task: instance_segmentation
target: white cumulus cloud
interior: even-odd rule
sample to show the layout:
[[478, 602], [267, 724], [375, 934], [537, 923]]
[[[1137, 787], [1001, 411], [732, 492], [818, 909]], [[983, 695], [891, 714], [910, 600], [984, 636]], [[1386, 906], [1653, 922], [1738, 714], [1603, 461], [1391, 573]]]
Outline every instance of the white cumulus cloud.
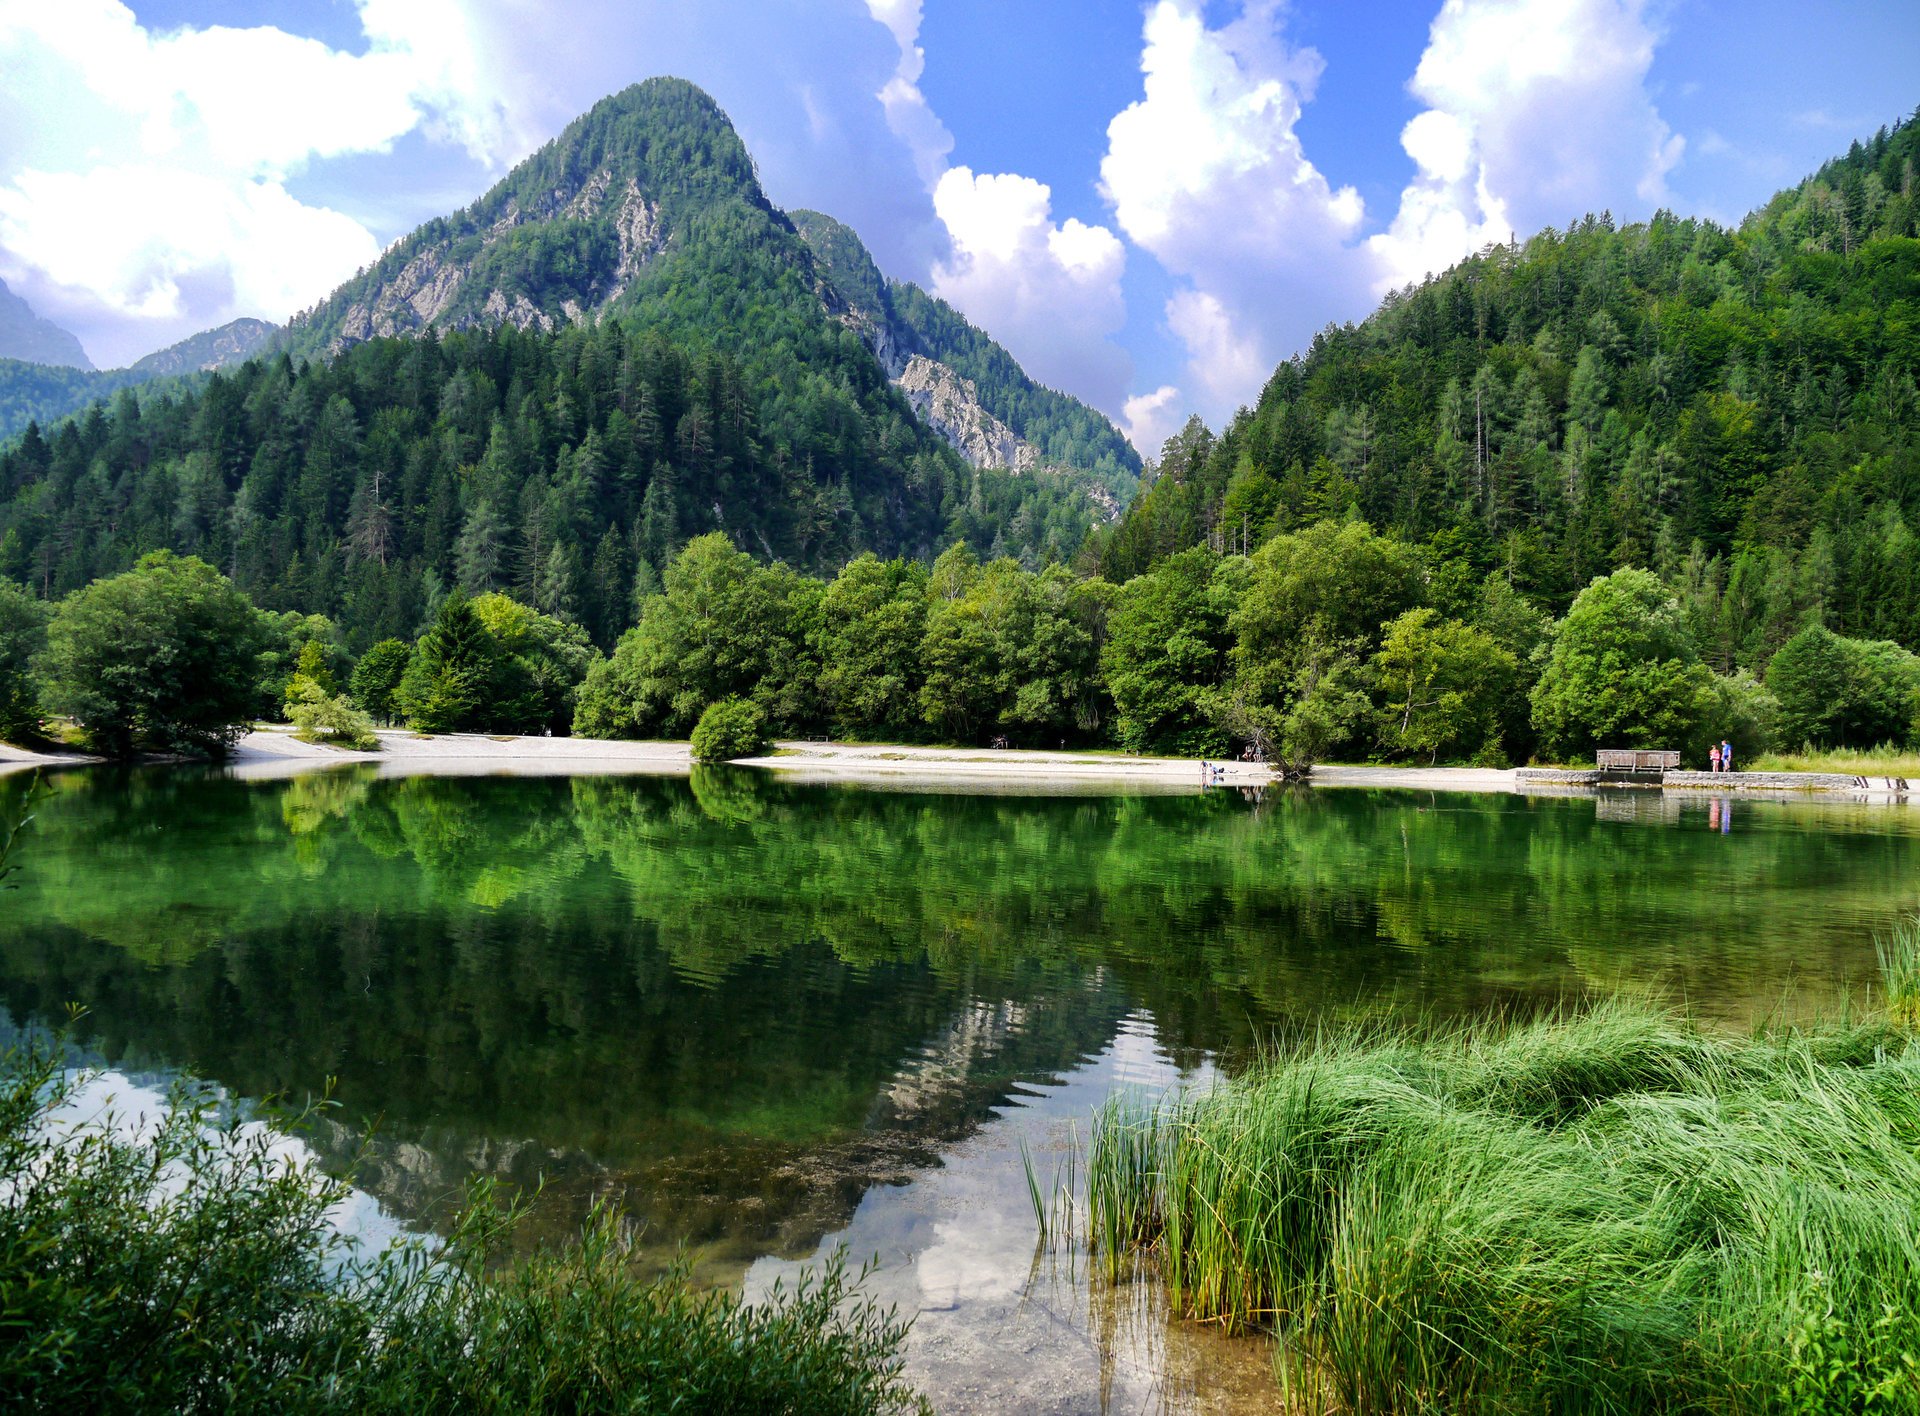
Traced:
[[1351, 249], [1365, 214], [1357, 191], [1332, 185], [1304, 153], [1295, 127], [1323, 68], [1318, 52], [1286, 43], [1278, 0], [1248, 0], [1235, 20], [1211, 29], [1197, 0], [1159, 0], [1146, 15], [1142, 60], [1144, 96], [1111, 120], [1101, 185], [1127, 238], [1150, 252], [1182, 284], [1166, 303], [1166, 323], [1187, 349], [1184, 391], [1204, 415], [1216, 422], [1253, 397], [1276, 363], [1330, 319], [1351, 315], [1367, 284]]
[[1110, 339], [1125, 320], [1121, 282], [1126, 256], [1121, 242], [1110, 230], [1075, 220], [1053, 221], [1049, 186], [1015, 174], [977, 174], [963, 166], [947, 169], [934, 188], [934, 206], [952, 242], [952, 254], [934, 265], [931, 288], [1012, 350], [1032, 376], [1052, 386], [1066, 388], [1108, 408], [1119, 408], [1130, 372], [1124, 355]]
[[1015, 173], [976, 173], [968, 166], [949, 166], [954, 140], [918, 88], [926, 57], [919, 43], [924, 0], [865, 0], [873, 19], [887, 27], [899, 48], [899, 67], [877, 94], [892, 130], [908, 147], [931, 195], [949, 249], [931, 264], [930, 288], [1013, 353], [1032, 377], [1076, 395], [1112, 414], [1121, 409], [1131, 373], [1131, 359], [1113, 339], [1124, 323], [1125, 247], [1110, 229], [1071, 218], [1055, 222], [1049, 185]]
[[1146, 393], [1130, 396], [1124, 402], [1121, 428], [1142, 457], [1157, 458], [1164, 444], [1183, 424], [1186, 415], [1180, 404], [1180, 390], [1176, 385], [1166, 384]]
[[46, 313], [88, 336], [100, 363], [120, 364], [171, 338], [243, 314], [279, 319], [319, 297], [378, 252], [376, 237], [349, 214], [296, 199], [287, 183], [316, 161], [385, 150], [434, 114], [476, 152], [506, 136], [491, 101], [450, 98], [476, 69], [462, 54], [464, 29], [454, 0], [363, 0], [368, 49], [356, 55], [271, 27], [150, 30], [119, 0], [0, 0], [0, 67], [8, 76], [0, 117], [0, 270]]
[[1645, 215], [1668, 198], [1666, 176], [1680, 160], [1684, 144], [1660, 116], [1645, 82], [1659, 38], [1646, 0], [1445, 0], [1408, 90], [1429, 106], [1406, 125], [1401, 142], [1417, 168], [1391, 227], [1367, 243], [1380, 264], [1376, 287], [1386, 289], [1444, 269], [1478, 248], [1608, 207], [1622, 217]]

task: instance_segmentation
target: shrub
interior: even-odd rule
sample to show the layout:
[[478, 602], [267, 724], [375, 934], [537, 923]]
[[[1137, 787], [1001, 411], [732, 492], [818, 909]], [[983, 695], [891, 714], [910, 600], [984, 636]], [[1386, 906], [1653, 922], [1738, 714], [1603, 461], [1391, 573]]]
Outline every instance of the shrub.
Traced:
[[347, 747], [362, 751], [375, 751], [381, 747], [369, 715], [356, 709], [344, 695], [328, 695], [310, 680], [301, 690], [301, 700], [291, 705], [290, 716], [300, 740]]
[[357, 663], [350, 678], [349, 692], [356, 705], [380, 723], [391, 725], [399, 715], [396, 694], [412, 655], [412, 647], [396, 638], [375, 643]]
[[[0, 1231], [0, 1396], [10, 1409], [42, 1411], [511, 1412], [745, 1411], [860, 1416], [926, 1411], [900, 1379], [905, 1324], [861, 1295], [840, 1261], [751, 1307], [728, 1295], [696, 1293], [682, 1268], [655, 1282], [636, 1278], [626, 1232], [610, 1212], [597, 1211], [580, 1241], [504, 1269], [498, 1261], [518, 1210], [501, 1210], [482, 1186], [437, 1248], [412, 1240], [369, 1255], [334, 1229], [327, 1212], [351, 1191], [310, 1164], [286, 1164], [275, 1128], [223, 1119], [208, 1093], [177, 1087], [162, 1113], [137, 1129], [56, 1120], [81, 1084], [50, 1051], [9, 1054], [0, 1064], [0, 1173], [8, 1177]], [[312, 1113], [280, 1119], [297, 1132]]]
[[717, 763], [762, 755], [770, 745], [762, 710], [753, 701], [737, 698], [727, 698], [708, 706], [692, 733], [691, 744], [694, 757], [702, 763]]
[[49, 627], [44, 666], [50, 708], [71, 715], [91, 749], [116, 758], [152, 752], [224, 755], [251, 719], [261, 632], [259, 618], [246, 598], [206, 562], [159, 550], [143, 558], [132, 571], [79, 589], [59, 606]]

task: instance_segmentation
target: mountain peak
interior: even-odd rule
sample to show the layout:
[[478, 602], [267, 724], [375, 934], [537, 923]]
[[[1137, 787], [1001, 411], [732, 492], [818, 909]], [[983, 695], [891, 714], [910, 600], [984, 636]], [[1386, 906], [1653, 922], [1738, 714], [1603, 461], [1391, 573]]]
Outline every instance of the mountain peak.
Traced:
[[317, 308], [292, 322], [295, 348], [334, 350], [368, 338], [503, 324], [544, 331], [589, 321], [627, 294], [648, 266], [693, 241], [698, 223], [727, 231], [729, 238], [764, 239], [770, 226], [792, 233], [760, 188], [750, 155], [724, 112], [705, 91], [682, 79], [652, 78], [603, 99], [464, 210], [421, 226]]
[[29, 363], [70, 367], [89, 371], [94, 368], [78, 339], [67, 330], [37, 315], [25, 299], [15, 294], [0, 279], [0, 357]]

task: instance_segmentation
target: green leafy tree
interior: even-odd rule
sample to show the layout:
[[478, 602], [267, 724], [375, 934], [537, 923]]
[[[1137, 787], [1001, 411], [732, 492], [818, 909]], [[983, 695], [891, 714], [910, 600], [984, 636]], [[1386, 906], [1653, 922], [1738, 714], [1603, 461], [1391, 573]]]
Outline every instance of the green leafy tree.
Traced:
[[32, 665], [45, 643], [47, 623], [52, 609], [8, 580], [0, 579], [0, 741], [21, 742], [37, 738], [41, 730], [40, 690]]
[[381, 724], [391, 724], [401, 715], [395, 698], [413, 651], [410, 645], [398, 639], [382, 640], [371, 646], [355, 665], [349, 684], [349, 692], [355, 704]]
[[1215, 569], [1221, 562], [1202, 547], [1176, 554], [1121, 587], [1107, 622], [1107, 638], [1101, 654], [1101, 668], [1115, 707], [1114, 733], [1122, 745], [1133, 751], [1214, 757], [1225, 750], [1225, 734], [1209, 698], [1228, 670], [1227, 597], [1216, 592]]
[[1790, 747], [1869, 747], [1885, 744], [1904, 745], [1914, 740], [1920, 709], [1920, 660], [1894, 643], [1850, 640], [1816, 624], [1802, 630], [1783, 645], [1767, 667], [1766, 684], [1778, 704], [1777, 737]]
[[820, 665], [820, 688], [826, 717], [838, 734], [855, 737], [911, 735], [920, 729], [917, 695], [922, 676], [920, 654], [928, 607], [928, 576], [925, 567], [905, 560], [883, 561], [869, 553], [852, 559], [827, 586], [821, 600], [813, 647]]
[[1485, 630], [1441, 617], [1429, 606], [1408, 611], [1387, 625], [1380, 648], [1370, 664], [1379, 694], [1379, 739], [1390, 754], [1426, 757], [1429, 762], [1470, 754], [1490, 743], [1498, 747], [1501, 721], [1519, 671], [1515, 657]]
[[290, 717], [295, 706], [312, 701], [316, 695], [323, 699], [332, 697], [336, 691], [336, 683], [320, 641], [309, 640], [302, 645], [292, 674], [287, 681], [283, 695], [283, 704]]
[[[1353, 739], [1374, 709], [1365, 691], [1364, 669], [1352, 654], [1337, 654], [1328, 659], [1310, 659], [1303, 669], [1294, 694], [1279, 722], [1280, 765], [1284, 774], [1294, 777], [1304, 776], [1337, 746]], [[1250, 716], [1249, 720], [1258, 726], [1262, 718]]]
[[410, 726], [427, 733], [483, 730], [494, 722], [493, 695], [501, 679], [504, 655], [476, 612], [472, 601], [456, 591], [445, 600], [435, 621], [415, 647], [395, 694], [395, 704]]
[[1697, 760], [1719, 727], [1709, 720], [1715, 705], [1714, 675], [1703, 663], [1677, 598], [1659, 579], [1647, 571], [1627, 569], [1594, 580], [1577, 599], [1555, 632], [1548, 664], [1532, 695], [1533, 718], [1544, 751], [1562, 760], [1583, 759], [1599, 747], [1681, 749]]
[[317, 672], [330, 694], [347, 672], [347, 659], [336, 622], [327, 615], [286, 611], [260, 613], [264, 646], [259, 657], [260, 669], [253, 716], [265, 718], [285, 712], [292, 697], [292, 681], [304, 664], [309, 671]]
[[[1382, 626], [1419, 602], [1424, 592], [1424, 568], [1416, 550], [1378, 535], [1366, 523], [1326, 521], [1268, 542], [1252, 557], [1246, 587], [1231, 615], [1233, 688], [1226, 701], [1243, 703], [1246, 720], [1275, 726], [1297, 721], [1297, 729], [1281, 728], [1284, 753], [1293, 764], [1314, 759], [1345, 743], [1367, 717], [1354, 706], [1365, 661], [1377, 647]], [[1311, 698], [1312, 704], [1296, 716], [1294, 709]]]
[[538, 611], [499, 593], [477, 596], [470, 604], [500, 654], [492, 714], [494, 727], [504, 731], [546, 731], [565, 734], [573, 721], [577, 691], [597, 655], [582, 627]]
[[770, 745], [765, 716], [759, 705], [748, 699], [730, 697], [710, 705], [702, 714], [691, 735], [691, 747], [694, 758], [701, 763], [719, 763], [762, 755]]
[[806, 646], [808, 623], [818, 604], [820, 588], [783, 566], [763, 567], [735, 547], [723, 533], [711, 533], [688, 542], [670, 563], [663, 578], [664, 592], [643, 601], [638, 624], [623, 636], [609, 660], [592, 667], [579, 693], [574, 732], [587, 736], [628, 737], [689, 732], [707, 706], [728, 697], [755, 697], [774, 710], [802, 695], [812, 674]]
[[254, 704], [262, 631], [255, 609], [225, 577], [198, 559], [160, 551], [144, 557], [133, 570], [78, 591], [62, 603], [49, 624], [45, 668], [51, 707], [74, 718], [92, 749], [118, 759], [144, 752], [177, 752], [222, 757], [245, 730]]

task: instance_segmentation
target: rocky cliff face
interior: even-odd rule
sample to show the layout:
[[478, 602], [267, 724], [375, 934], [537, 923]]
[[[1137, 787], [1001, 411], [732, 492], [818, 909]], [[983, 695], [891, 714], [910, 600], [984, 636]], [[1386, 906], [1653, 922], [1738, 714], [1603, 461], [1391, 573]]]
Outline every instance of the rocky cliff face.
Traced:
[[1022, 471], [1041, 466], [1077, 471], [1097, 509], [1110, 521], [1121, 503], [1115, 488], [1130, 496], [1139, 471], [1139, 459], [1108, 419], [1075, 399], [1034, 383], [1009, 353], [950, 306], [909, 283], [888, 281], [852, 228], [822, 213], [798, 209], [789, 215], [828, 285], [827, 307], [843, 325], [860, 336], [921, 417], [972, 465]]
[[[591, 318], [622, 295], [637, 274], [667, 246], [659, 204], [648, 200], [631, 175], [616, 191], [614, 171], [602, 165], [580, 181], [553, 187], [530, 209], [509, 197], [502, 212], [482, 229], [477, 246], [456, 220], [448, 233], [417, 248], [399, 269], [381, 278], [347, 304], [328, 343], [329, 353], [362, 340], [415, 334], [430, 328], [450, 329], [507, 324], [543, 332]], [[521, 228], [554, 223], [578, 225], [611, 232], [610, 261], [552, 309], [541, 308], [522, 290], [509, 291], [486, 277], [490, 274], [519, 275], [519, 271], [490, 272], [484, 255]]]
[[917, 354], [910, 356], [896, 382], [919, 417], [951, 444], [970, 465], [1026, 473], [1038, 464], [1037, 451], [981, 406], [974, 383], [957, 375], [949, 366]]

